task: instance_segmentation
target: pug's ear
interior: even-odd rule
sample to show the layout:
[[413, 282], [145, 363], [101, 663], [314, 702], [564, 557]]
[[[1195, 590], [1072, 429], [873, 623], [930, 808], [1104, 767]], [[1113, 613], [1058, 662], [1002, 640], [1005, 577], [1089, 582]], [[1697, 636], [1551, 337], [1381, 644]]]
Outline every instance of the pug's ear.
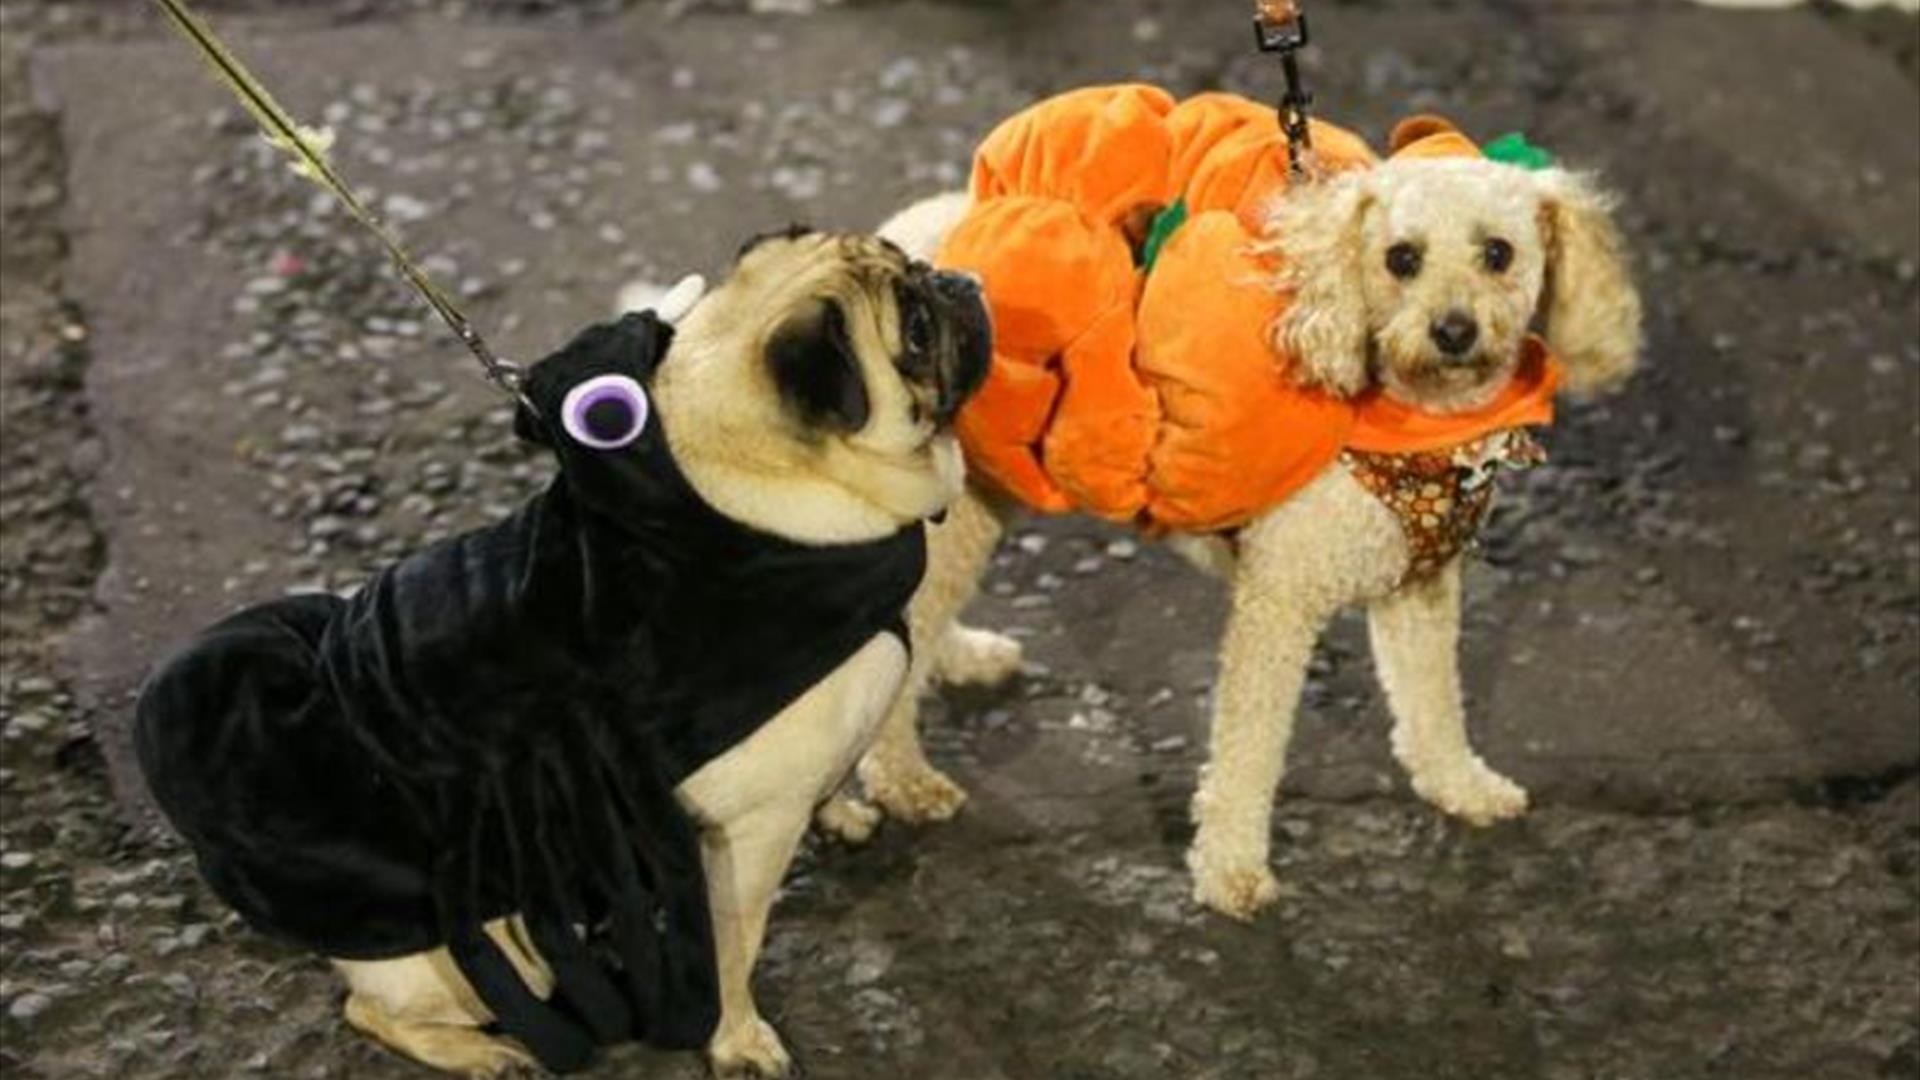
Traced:
[[871, 407], [861, 366], [848, 333], [844, 313], [838, 303], [824, 301], [796, 313], [774, 331], [765, 351], [767, 366], [782, 398], [809, 427], [845, 433], [857, 432], [868, 423]]

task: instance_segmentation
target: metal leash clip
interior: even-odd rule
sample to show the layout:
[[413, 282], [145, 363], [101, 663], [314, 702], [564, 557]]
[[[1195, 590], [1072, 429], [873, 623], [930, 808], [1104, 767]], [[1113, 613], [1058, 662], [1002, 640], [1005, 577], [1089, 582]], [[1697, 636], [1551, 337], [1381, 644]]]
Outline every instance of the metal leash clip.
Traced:
[[1277, 104], [1280, 123], [1288, 143], [1290, 174], [1295, 180], [1308, 176], [1308, 159], [1312, 149], [1309, 122], [1309, 109], [1313, 101], [1312, 93], [1305, 89], [1296, 54], [1310, 41], [1307, 19], [1297, 0], [1256, 0], [1254, 22], [1256, 45], [1261, 52], [1279, 53], [1287, 88]]

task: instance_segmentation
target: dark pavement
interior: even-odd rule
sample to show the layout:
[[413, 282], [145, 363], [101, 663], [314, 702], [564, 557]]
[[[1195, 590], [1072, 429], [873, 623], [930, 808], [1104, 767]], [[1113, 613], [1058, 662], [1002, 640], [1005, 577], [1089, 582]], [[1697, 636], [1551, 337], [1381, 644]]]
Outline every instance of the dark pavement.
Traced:
[[[1359, 620], [1338, 623], [1314, 665], [1275, 828], [1284, 902], [1250, 928], [1199, 913], [1180, 865], [1224, 596], [1168, 553], [1082, 519], [1031, 522], [999, 555], [972, 620], [1021, 634], [1036, 667], [1009, 689], [948, 695], [927, 709], [933, 755], [975, 793], [959, 822], [809, 854], [775, 918], [762, 998], [814, 1078], [1322, 1077], [1896, 1077], [1920, 1073], [1920, 120], [1911, 17], [1705, 12], [1669, 3], [1316, 3], [1308, 70], [1325, 116], [1378, 140], [1399, 115], [1438, 110], [1484, 137], [1516, 129], [1618, 189], [1649, 312], [1647, 370], [1622, 397], [1564, 414], [1546, 438], [1552, 463], [1506, 488], [1469, 586], [1465, 662], [1474, 738], [1487, 759], [1534, 791], [1527, 820], [1480, 832], [1437, 819], [1393, 767]], [[344, 1034], [327, 972], [232, 925], [143, 821], [123, 751], [128, 692], [159, 654], [231, 607], [297, 587], [342, 588], [419, 541], [490, 519], [542, 482], [464, 357], [325, 198], [290, 175], [178, 43], [135, 15], [63, 24], [10, 4], [7, 89], [38, 94], [7, 121], [7, 388], [25, 440], [7, 448], [7, 602], [44, 612], [8, 625], [0, 868], [6, 1072], [27, 1076], [415, 1076]], [[970, 146], [995, 120], [1049, 90], [1121, 78], [1273, 96], [1278, 72], [1252, 51], [1241, 4], [861, 4], [784, 17], [701, 3], [562, 17], [538, 5], [218, 5], [219, 24], [297, 115], [338, 128], [337, 161], [456, 287], [502, 351], [529, 359], [607, 309], [621, 283], [721, 267], [744, 236], [789, 221], [868, 228], [909, 199], [963, 183]], [[697, 1076], [693, 1058], [626, 1052], [595, 1075]], [[50, 144], [57, 187], [43, 206], [19, 161]], [[72, 557], [42, 567], [21, 551], [74, 535]], [[127, 799], [109, 805], [100, 759]]]

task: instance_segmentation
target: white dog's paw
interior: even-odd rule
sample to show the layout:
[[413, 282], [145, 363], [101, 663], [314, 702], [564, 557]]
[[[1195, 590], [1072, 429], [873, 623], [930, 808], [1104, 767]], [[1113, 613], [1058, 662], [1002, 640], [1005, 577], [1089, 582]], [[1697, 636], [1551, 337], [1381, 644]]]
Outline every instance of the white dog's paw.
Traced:
[[1528, 807], [1528, 795], [1523, 788], [1475, 759], [1463, 768], [1449, 770], [1438, 776], [1417, 777], [1413, 789], [1425, 800], [1447, 813], [1477, 826], [1484, 826], [1521, 815]]
[[883, 768], [870, 765], [862, 770], [861, 779], [865, 794], [890, 817], [907, 823], [928, 823], [950, 820], [963, 807], [968, 797], [964, 789], [940, 771], [924, 763], [912, 768]]
[[1189, 868], [1194, 877], [1193, 894], [1195, 901], [1214, 911], [1243, 922], [1250, 921], [1262, 910], [1278, 899], [1280, 892], [1278, 881], [1263, 860], [1251, 863], [1239, 862], [1213, 857], [1197, 846], [1188, 855]]
[[870, 840], [883, 818], [882, 812], [871, 804], [844, 794], [835, 794], [815, 812], [815, 823], [820, 829], [847, 844], [860, 845]]
[[1019, 641], [1001, 633], [969, 627], [956, 623], [949, 628], [936, 661], [936, 674], [942, 682], [952, 685], [996, 686], [1019, 673], [1023, 662], [1023, 648]]
[[709, 1058], [714, 1076], [720, 1080], [775, 1080], [793, 1075], [793, 1063], [780, 1038], [771, 1025], [757, 1016], [748, 1022], [736, 1025], [714, 1038], [708, 1048]]

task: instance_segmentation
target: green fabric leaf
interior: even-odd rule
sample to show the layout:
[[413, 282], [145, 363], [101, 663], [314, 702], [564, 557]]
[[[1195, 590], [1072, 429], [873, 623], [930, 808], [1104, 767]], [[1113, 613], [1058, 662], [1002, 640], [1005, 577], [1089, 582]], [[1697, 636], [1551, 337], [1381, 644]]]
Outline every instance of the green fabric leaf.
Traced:
[[1488, 159], [1530, 170], [1538, 170], [1550, 167], [1554, 161], [1553, 155], [1545, 149], [1530, 143], [1523, 133], [1513, 132], [1501, 136], [1485, 144], [1482, 149]]
[[1187, 219], [1188, 213], [1185, 201], [1177, 200], [1160, 211], [1152, 221], [1141, 250], [1140, 265], [1145, 270], [1151, 270], [1162, 248], [1172, 235]]

